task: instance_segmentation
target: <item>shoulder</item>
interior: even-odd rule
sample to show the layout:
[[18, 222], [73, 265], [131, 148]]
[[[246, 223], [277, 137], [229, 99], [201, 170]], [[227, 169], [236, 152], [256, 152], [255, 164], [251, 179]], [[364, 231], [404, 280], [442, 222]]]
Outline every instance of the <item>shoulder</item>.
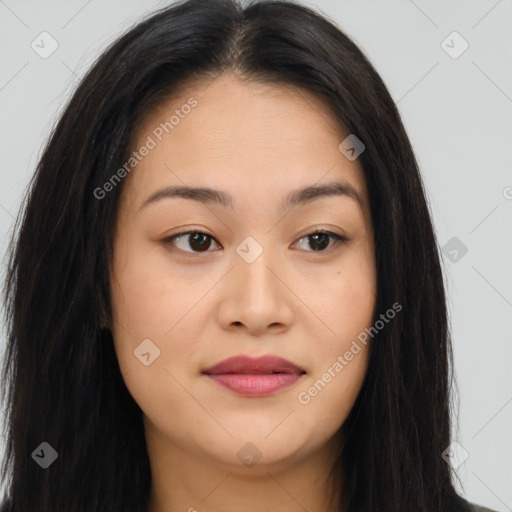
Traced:
[[[482, 506], [477, 504], [469, 503], [471, 512], [497, 512], [493, 510]], [[0, 512], [10, 512], [11, 510], [11, 502], [9, 498], [7, 498], [1, 503], [0, 504]]]
[[[471, 512], [497, 512], [493, 510], [482, 506], [477, 504], [470, 504], [471, 506]], [[4, 512], [2, 511], [0, 511], [0, 512]]]

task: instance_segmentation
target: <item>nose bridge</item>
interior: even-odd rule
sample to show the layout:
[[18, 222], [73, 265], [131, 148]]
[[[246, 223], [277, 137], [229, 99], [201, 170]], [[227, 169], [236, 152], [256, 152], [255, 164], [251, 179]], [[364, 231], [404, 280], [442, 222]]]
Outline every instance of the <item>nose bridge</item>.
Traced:
[[259, 242], [252, 236], [248, 236], [237, 246], [236, 251], [238, 258], [237, 264], [238, 270], [237, 272], [240, 276], [242, 289], [237, 291], [241, 293], [240, 300], [247, 295], [252, 298], [268, 301], [274, 298], [275, 293], [279, 293], [278, 286], [275, 275], [268, 269], [275, 267], [275, 253], [270, 247], [268, 243], [268, 237], [265, 241], [265, 246]]
[[281, 280], [285, 281], [284, 277], [278, 278], [280, 271], [275, 257], [276, 252], [260, 243], [253, 237], [249, 236], [236, 247], [235, 264], [231, 276], [228, 295], [224, 297], [220, 312], [220, 320], [225, 327], [243, 324], [251, 333], [262, 333], [266, 328], [276, 325], [287, 325], [291, 322], [293, 313], [285, 287]]

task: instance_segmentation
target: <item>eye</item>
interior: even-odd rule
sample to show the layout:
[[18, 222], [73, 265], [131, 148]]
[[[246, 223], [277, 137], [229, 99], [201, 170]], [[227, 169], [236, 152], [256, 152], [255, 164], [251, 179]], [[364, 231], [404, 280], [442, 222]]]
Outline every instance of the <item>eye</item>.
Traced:
[[[328, 251], [333, 247], [341, 243], [347, 243], [348, 239], [347, 238], [332, 232], [326, 231], [317, 231], [303, 237], [296, 242], [297, 244], [304, 240], [308, 240], [308, 246], [314, 249], [306, 252], [327, 252], [325, 247], [329, 247]], [[332, 245], [329, 245], [329, 239], [333, 239], [334, 241]]]
[[[171, 243], [179, 249], [185, 252], [196, 253], [207, 252], [211, 245], [212, 240], [216, 240], [212, 236], [200, 231], [189, 231], [187, 232], [179, 233], [162, 241], [165, 243]], [[304, 240], [309, 239], [309, 245], [314, 250], [306, 252], [327, 252], [326, 247], [329, 250], [336, 245], [349, 242], [347, 238], [329, 231], [316, 231], [300, 238], [296, 243], [297, 244]], [[330, 239], [335, 241], [330, 245]], [[178, 246], [181, 242], [181, 247]]]
[[[181, 241], [182, 247], [177, 247], [186, 252], [207, 252], [211, 245], [211, 241], [215, 240], [212, 236], [200, 231], [189, 231], [174, 235], [164, 240], [165, 243], [169, 242], [177, 246]], [[186, 247], [191, 248], [192, 251], [187, 250]]]

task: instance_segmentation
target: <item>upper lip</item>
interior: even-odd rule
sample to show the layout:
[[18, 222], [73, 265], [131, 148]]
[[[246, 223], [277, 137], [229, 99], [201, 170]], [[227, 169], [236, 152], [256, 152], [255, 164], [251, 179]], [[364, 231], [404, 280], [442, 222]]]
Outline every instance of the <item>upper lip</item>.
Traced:
[[210, 375], [215, 374], [227, 374], [231, 373], [244, 374], [261, 374], [274, 372], [302, 374], [307, 372], [291, 362], [278, 356], [268, 355], [255, 358], [243, 355], [239, 355], [227, 359], [217, 364], [202, 371], [202, 373]]

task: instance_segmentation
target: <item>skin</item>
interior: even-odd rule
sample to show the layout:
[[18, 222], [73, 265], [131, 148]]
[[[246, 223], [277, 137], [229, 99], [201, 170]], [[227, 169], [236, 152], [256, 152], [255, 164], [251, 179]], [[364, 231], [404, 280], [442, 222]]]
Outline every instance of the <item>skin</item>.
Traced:
[[[148, 512], [209, 511], [216, 512], [323, 511], [330, 507], [322, 485], [334, 461], [333, 455], [340, 442], [335, 434], [348, 416], [362, 385], [367, 366], [369, 345], [359, 344], [362, 350], [306, 404], [298, 402], [298, 393], [306, 391], [348, 350], [358, 334], [371, 325], [375, 303], [376, 283], [373, 237], [365, 179], [359, 160], [349, 161], [337, 148], [346, 136], [325, 104], [308, 93], [285, 86], [255, 84], [239, 81], [234, 74], [223, 74], [211, 82], [189, 83], [149, 113], [139, 131], [135, 147], [139, 148], [153, 131], [192, 96], [199, 102], [124, 179], [114, 244], [114, 264], [111, 278], [112, 330], [116, 353], [127, 388], [143, 412], [147, 447], [153, 476]], [[307, 372], [298, 382], [272, 396], [259, 398], [242, 397], [220, 386], [200, 371], [239, 353], [255, 357], [271, 353], [292, 361]], [[341, 180], [350, 183], [361, 195], [362, 205], [346, 196], [326, 196], [281, 212], [280, 201], [291, 191], [304, 186]], [[154, 191], [172, 185], [207, 186], [233, 195], [233, 208], [181, 198], [166, 198], [139, 208]], [[264, 251], [250, 264], [235, 251], [248, 235], [254, 238]], [[150, 339], [161, 352], [147, 367], [133, 353], [144, 339]], [[187, 236], [168, 241], [173, 234], [201, 230], [213, 237], [205, 253]], [[329, 230], [350, 239], [345, 245], [327, 237], [320, 251], [308, 235]], [[250, 441], [262, 456], [251, 468], [236, 455]]]

